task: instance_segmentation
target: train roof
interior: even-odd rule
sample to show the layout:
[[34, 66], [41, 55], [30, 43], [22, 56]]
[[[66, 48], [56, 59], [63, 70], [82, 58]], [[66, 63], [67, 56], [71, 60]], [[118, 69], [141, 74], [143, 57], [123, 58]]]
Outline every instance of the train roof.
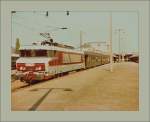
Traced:
[[55, 50], [65, 52], [69, 52], [74, 53], [85, 54], [83, 53], [85, 52], [81, 51], [78, 50], [65, 48], [54, 46], [40, 45], [25, 45], [27, 46], [22, 46], [21, 45], [20, 50]]
[[104, 55], [109, 56], [109, 53], [100, 51], [84, 51], [85, 54], [92, 55]]

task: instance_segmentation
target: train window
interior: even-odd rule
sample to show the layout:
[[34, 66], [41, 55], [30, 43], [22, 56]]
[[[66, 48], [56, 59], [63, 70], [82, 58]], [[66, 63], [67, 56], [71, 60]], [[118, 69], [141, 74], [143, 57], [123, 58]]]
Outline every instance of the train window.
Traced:
[[94, 57], [96, 58], [95, 61], [98, 62], [98, 57]]
[[20, 50], [20, 56], [23, 57], [30, 57], [31, 55], [31, 51], [29, 50]]
[[69, 55], [72, 63], [79, 62], [81, 62], [81, 55], [79, 54], [71, 54]]
[[33, 57], [37, 56], [35, 54], [35, 51], [33, 50], [31, 50], [31, 56]]
[[82, 55], [78, 54], [67, 53], [63, 53], [63, 63], [73, 63], [82, 62]]
[[42, 56], [47, 56], [47, 51], [45, 50], [21, 50], [20, 52], [20, 56], [23, 57], [42, 57], [40, 56], [44, 57]]
[[63, 63], [70, 63], [71, 62], [70, 59], [69, 54], [67, 53], [63, 53]]
[[54, 57], [56, 52], [57, 51], [50, 50], [48, 51], [47, 52], [48, 57]]
[[[45, 50], [35, 50], [35, 56], [40, 56], [41, 57], [42, 56], [43, 57], [47, 56], [47, 51]], [[33, 56], [33, 55], [32, 54], [32, 56]]]

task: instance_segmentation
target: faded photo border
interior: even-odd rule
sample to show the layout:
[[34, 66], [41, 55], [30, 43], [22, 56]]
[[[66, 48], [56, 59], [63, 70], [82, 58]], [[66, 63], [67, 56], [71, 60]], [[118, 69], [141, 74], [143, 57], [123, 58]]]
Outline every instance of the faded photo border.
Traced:
[[[46, 1], [39, 0], [35, 1], [35, 0], [31, 1], [27, 0], [22, 1], [16, 0], [2, 0], [0, 6], [0, 33], [1, 41], [0, 46], [1, 46], [0, 50], [1, 56], [0, 64], [1, 71], [0, 78], [0, 97], [1, 107], [0, 105], [1, 112], [0, 117], [2, 122], [6, 122], [8, 121], [13, 122], [20, 121], [18, 122], [25, 121], [83, 121], [112, 121], [116, 122], [117, 121], [122, 122], [126, 121], [145, 122], [149, 122], [150, 120], [149, 114], [150, 108], [149, 104], [150, 100], [149, 93], [150, 93], [149, 86], [150, 86], [149, 81], [149, 70], [150, 66], [149, 64], [150, 60], [149, 53], [149, 43], [150, 39], [149, 35], [150, 27], [149, 20], [150, 22], [150, 1], [148, 0], [107, 0], [85, 0], [64, 1], [62, 0], [51, 1], [45, 0]], [[30, 112], [26, 111], [11, 111], [11, 79], [11, 69], [11, 27], [11, 11], [35, 11], [45, 10], [60, 11], [64, 10], [81, 11], [125, 11], [129, 12], [130, 11], [134, 11], [138, 12], [139, 16], [139, 58], [140, 56], [139, 66], [139, 111], [99, 111], [69, 111], [59, 111], [55, 112], [47, 111], [36, 111]]]

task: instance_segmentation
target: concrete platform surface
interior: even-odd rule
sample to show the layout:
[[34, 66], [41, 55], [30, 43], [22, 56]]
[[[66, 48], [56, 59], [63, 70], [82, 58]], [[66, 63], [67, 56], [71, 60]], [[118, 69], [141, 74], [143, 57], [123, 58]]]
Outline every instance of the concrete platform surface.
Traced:
[[78, 72], [75, 72], [65, 76], [57, 78], [47, 81], [39, 83], [29, 87], [12, 92], [12, 110], [17, 111], [138, 111], [139, 107], [139, 93], [138, 68], [138, 64], [130, 62], [126, 62], [122, 63], [114, 63], [114, 71], [112, 72], [109, 71], [109, 64], [89, 69]]

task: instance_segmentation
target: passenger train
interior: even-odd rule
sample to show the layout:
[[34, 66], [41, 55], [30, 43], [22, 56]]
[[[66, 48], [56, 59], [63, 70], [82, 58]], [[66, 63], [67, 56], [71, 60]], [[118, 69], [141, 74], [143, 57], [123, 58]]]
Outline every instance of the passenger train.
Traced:
[[67, 73], [71, 71], [77, 71], [83, 69], [91, 68], [97, 66], [109, 63], [110, 59], [108, 54], [105, 54], [101, 52], [85, 51], [79, 51], [72, 48], [68, 46], [69, 47], [62, 45], [61, 46], [57, 43], [53, 44], [46, 44], [45, 42], [44, 46], [41, 42], [41, 44], [36, 44], [29, 46], [22, 46], [20, 49], [20, 57], [16, 62], [17, 75], [21, 81], [24, 81], [30, 83], [34, 80], [46, 80], [54, 77], [61, 74]]

